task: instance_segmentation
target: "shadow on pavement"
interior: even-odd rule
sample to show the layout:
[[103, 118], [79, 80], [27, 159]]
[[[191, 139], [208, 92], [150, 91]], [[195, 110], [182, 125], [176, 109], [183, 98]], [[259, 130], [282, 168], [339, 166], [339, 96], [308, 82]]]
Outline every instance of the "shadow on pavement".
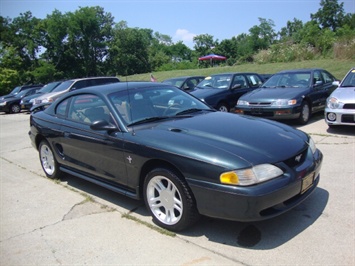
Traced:
[[[225, 245], [256, 250], [264, 250], [273, 249], [284, 244], [305, 230], [315, 222], [323, 213], [329, 198], [329, 193], [324, 189], [317, 187], [313, 194], [301, 204], [288, 212], [278, 217], [263, 221], [250, 223], [220, 220], [203, 216], [196, 225], [182, 232], [176, 233], [184, 238], [197, 238], [204, 236], [210, 241]], [[147, 220], [153, 224], [152, 220], [144, 205], [144, 200], [135, 200], [96, 185], [84, 180], [68, 175], [64, 175], [61, 182], [66, 182], [69, 186], [104, 200], [124, 209], [124, 212], [130, 213], [141, 216], [141, 220]]]

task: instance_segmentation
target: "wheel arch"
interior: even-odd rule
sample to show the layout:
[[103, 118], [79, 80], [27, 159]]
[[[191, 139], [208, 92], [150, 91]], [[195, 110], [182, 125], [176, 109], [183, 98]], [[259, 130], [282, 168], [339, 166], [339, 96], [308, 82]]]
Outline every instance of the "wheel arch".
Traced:
[[143, 196], [143, 190], [145, 178], [148, 173], [152, 170], [156, 168], [166, 168], [172, 171], [177, 175], [183, 180], [185, 180], [185, 177], [180, 170], [176, 166], [169, 162], [159, 159], [153, 159], [146, 162], [141, 169], [139, 179], [139, 197], [142, 198]]
[[223, 105], [227, 107], [228, 112], [230, 111], [231, 107], [228, 102], [224, 99], [221, 99], [217, 104], [217, 110], [219, 110], [220, 106]]

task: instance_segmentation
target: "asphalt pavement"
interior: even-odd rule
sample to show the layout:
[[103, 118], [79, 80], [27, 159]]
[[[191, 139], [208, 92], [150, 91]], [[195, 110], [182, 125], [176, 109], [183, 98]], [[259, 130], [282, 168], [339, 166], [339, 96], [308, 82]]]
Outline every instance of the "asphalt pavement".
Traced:
[[7, 265], [192, 265], [355, 265], [355, 127], [341, 127], [337, 129], [328, 129], [321, 114], [314, 116], [307, 126], [298, 126], [290, 121], [290, 125], [311, 134], [324, 156], [319, 186], [313, 194], [302, 204], [285, 214], [266, 221], [251, 223], [232, 222], [203, 217], [198, 224], [186, 231], [176, 234], [161, 230], [154, 225], [142, 201], [136, 201], [66, 174], [61, 181], [54, 181], [46, 178], [39, 163], [38, 152], [32, 147], [28, 136], [29, 124], [29, 115], [25, 113], [7, 115], [0, 112], [0, 265]]

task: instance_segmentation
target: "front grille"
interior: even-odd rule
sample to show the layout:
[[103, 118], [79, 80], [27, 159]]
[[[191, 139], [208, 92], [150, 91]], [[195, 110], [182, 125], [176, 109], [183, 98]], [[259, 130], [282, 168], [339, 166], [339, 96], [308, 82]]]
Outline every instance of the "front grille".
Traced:
[[341, 117], [341, 122], [346, 123], [355, 123], [355, 120], [354, 115], [350, 114], [343, 114]]
[[273, 112], [268, 112], [263, 110], [263, 111], [259, 113], [248, 111], [244, 111], [245, 116], [246, 115], [249, 115], [261, 117], [272, 117], [274, 116]]
[[271, 104], [271, 102], [249, 102], [249, 106], [257, 107], [270, 106]]
[[343, 109], [355, 109], [355, 103], [347, 103], [349, 104], [344, 104]]

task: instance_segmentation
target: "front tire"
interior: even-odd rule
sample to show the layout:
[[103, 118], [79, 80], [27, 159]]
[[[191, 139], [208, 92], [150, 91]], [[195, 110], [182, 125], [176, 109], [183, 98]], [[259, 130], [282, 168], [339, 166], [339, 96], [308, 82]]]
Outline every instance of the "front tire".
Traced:
[[58, 163], [51, 148], [49, 144], [46, 140], [42, 140], [39, 146], [39, 156], [41, 165], [47, 177], [53, 179], [59, 179], [61, 174], [61, 171], [59, 170]]
[[10, 113], [18, 113], [22, 110], [21, 109], [20, 105], [16, 104], [12, 104], [14, 105], [11, 105], [10, 109]]
[[224, 103], [220, 103], [217, 108], [218, 111], [223, 112], [229, 112], [229, 107]]
[[186, 182], [173, 171], [165, 168], [156, 168], [147, 174], [144, 184], [144, 198], [146, 206], [153, 218], [154, 223], [155, 223], [161, 227], [173, 231], [181, 231], [193, 225], [198, 220], [199, 216], [193, 196]]
[[298, 119], [298, 122], [303, 125], [307, 124], [310, 118], [311, 112], [309, 105], [307, 102], [303, 102], [301, 107], [301, 111], [300, 115]]

